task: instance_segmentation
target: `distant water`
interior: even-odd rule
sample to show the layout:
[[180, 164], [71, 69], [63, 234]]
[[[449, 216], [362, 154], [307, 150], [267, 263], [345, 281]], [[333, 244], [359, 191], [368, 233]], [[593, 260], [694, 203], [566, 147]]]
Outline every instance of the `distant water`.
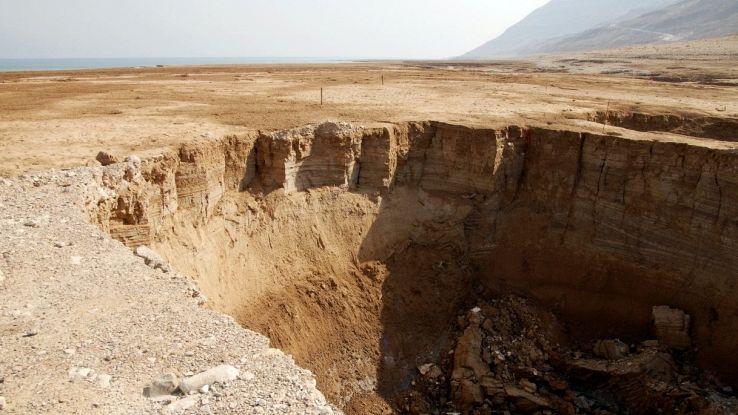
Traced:
[[334, 63], [347, 61], [351, 59], [327, 58], [275, 57], [214, 57], [212, 58], [103, 58], [97, 59], [93, 58], [35, 59], [6, 59], [0, 58], [0, 72], [23, 71], [34, 71], [88, 69], [109, 68], [154, 67], [158, 65], [193, 65], [264, 64], [317, 63]]

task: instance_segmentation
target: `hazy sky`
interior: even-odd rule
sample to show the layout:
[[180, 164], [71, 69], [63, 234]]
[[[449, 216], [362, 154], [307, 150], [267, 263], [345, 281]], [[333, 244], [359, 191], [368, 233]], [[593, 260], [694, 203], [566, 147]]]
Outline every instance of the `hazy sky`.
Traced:
[[548, 0], [0, 0], [0, 58], [97, 57], [220, 57], [229, 56], [437, 58], [460, 55], [494, 37]]

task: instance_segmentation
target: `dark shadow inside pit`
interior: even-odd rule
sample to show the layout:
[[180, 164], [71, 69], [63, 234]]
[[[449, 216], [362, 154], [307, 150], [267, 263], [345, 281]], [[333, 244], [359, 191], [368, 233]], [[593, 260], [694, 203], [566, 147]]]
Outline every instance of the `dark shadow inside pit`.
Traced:
[[[511, 294], [533, 299], [559, 316], [566, 324], [571, 339], [582, 344], [599, 339], [621, 339], [632, 345], [654, 337], [652, 307], [663, 304], [682, 305], [699, 319], [703, 316], [680, 297], [683, 293], [676, 271], [666, 266], [660, 269], [650, 269], [591, 254], [576, 247], [585, 241], [564, 239], [549, 219], [526, 208], [512, 208], [503, 212], [486, 211], [489, 205], [482, 199], [438, 198], [417, 190], [415, 201], [403, 200], [404, 206], [416, 204], [428, 211], [443, 211], [453, 205], [458, 214], [429, 218], [393, 204], [393, 195], [387, 195], [378, 216], [363, 241], [358, 257], [360, 263], [378, 262], [386, 269], [381, 286], [382, 296], [380, 318], [379, 358], [376, 369], [377, 393], [396, 409], [399, 397], [410, 388], [419, 377], [418, 368], [427, 363], [439, 362], [454, 347], [457, 319], [492, 293], [496, 296]], [[405, 229], [398, 224], [403, 220], [414, 222], [413, 230], [398, 238], [387, 238], [393, 229]]]

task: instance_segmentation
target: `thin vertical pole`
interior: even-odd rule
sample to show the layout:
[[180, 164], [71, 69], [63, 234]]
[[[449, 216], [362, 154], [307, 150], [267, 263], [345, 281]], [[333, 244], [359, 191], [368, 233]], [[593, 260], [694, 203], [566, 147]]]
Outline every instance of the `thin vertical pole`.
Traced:
[[320, 104], [322, 107], [323, 103], [323, 89], [321, 86], [320, 95]]
[[381, 82], [383, 86], [384, 84], [384, 75], [381, 76]]

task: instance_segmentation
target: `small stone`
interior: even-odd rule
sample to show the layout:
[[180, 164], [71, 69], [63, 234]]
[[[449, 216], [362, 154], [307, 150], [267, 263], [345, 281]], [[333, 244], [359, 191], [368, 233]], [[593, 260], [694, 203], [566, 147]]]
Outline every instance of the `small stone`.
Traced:
[[489, 319], [485, 319], [482, 325], [482, 328], [489, 333], [493, 333], [494, 331], [494, 325], [493, 321]]
[[102, 374], [97, 376], [96, 382], [99, 387], [106, 389], [110, 387], [111, 386], [110, 381], [111, 383], [112, 377], [106, 374]]
[[38, 335], [38, 331], [34, 329], [30, 329], [32, 330], [27, 331], [22, 337], [26, 338], [33, 337], [37, 335]]
[[165, 272], [169, 272], [170, 268], [167, 262], [157, 253], [148, 247], [146, 246], [139, 246], [135, 251], [136, 255], [144, 259], [144, 263], [148, 266], [154, 269], [160, 269]]
[[665, 381], [671, 381], [674, 377], [674, 373], [677, 366], [670, 353], [660, 352], [654, 355], [648, 360], [643, 363], [643, 367], [650, 376], [655, 379], [659, 379]]
[[7, 403], [5, 397], [1, 396], [0, 397], [0, 410], [5, 410], [7, 407]]
[[126, 156], [125, 162], [130, 163], [128, 164], [135, 166], [137, 169], [141, 164], [141, 158], [135, 155], [131, 155], [127, 157]]
[[601, 340], [596, 343], [593, 350], [594, 354], [599, 357], [610, 360], [618, 360], [624, 358], [630, 352], [628, 345], [617, 339], [610, 340]]
[[167, 373], [162, 375], [153, 381], [152, 384], [144, 389], [144, 395], [147, 397], [155, 397], [171, 395], [179, 388], [180, 384], [178, 377], [173, 373]]
[[483, 376], [479, 381], [480, 386], [483, 388], [485, 393], [490, 396], [494, 396], [499, 395], [504, 393], [504, 387], [501, 381], [497, 380], [492, 376]]
[[578, 408], [583, 409], [588, 411], [595, 405], [594, 401], [591, 400], [583, 396], [577, 396], [575, 400], [574, 399], [574, 403]]
[[72, 348], [69, 348], [64, 350], [64, 353], [70, 355], [74, 355], [76, 353], [76, 349]]
[[179, 397], [172, 395], [163, 395], [159, 396], [155, 396], [150, 398], [152, 402], [154, 402], [164, 404], [168, 404], [177, 400]]
[[255, 374], [249, 371], [248, 371], [238, 376], [240, 379], [246, 381], [250, 381], [255, 379]]
[[95, 159], [98, 162], [103, 166], [107, 166], [118, 163], [119, 161], [118, 157], [115, 156], [109, 153], [104, 151], [100, 151], [97, 155]]
[[89, 368], [78, 367], [74, 367], [68, 370], [68, 377], [72, 380], [81, 379], [85, 379], [91, 376], [95, 372]]
[[221, 365], [195, 375], [186, 379], [181, 382], [180, 389], [183, 393], [188, 393], [192, 391], [196, 391], [205, 385], [210, 385], [216, 383], [221, 383], [236, 379], [239, 374], [239, 370], [233, 366], [227, 365]]
[[27, 220], [22, 224], [27, 227], [38, 228], [40, 227], [40, 223], [38, 221], [34, 220]]
[[427, 378], [434, 379], [440, 378], [443, 374], [440, 368], [436, 365], [432, 363], [428, 363], [419, 367], [418, 369], [421, 374], [422, 375]]
[[207, 385], [203, 385], [199, 390], [200, 393], [203, 394], [207, 394], [209, 392], [210, 388], [210, 386], [206, 384]]
[[569, 389], [569, 383], [564, 380], [558, 377], [554, 376], [550, 376], [547, 380], [548, 383], [552, 390], [561, 392], [566, 390]]
[[659, 343], [658, 340], [647, 340], [642, 342], [642, 346], [646, 348], [657, 348], [659, 347]]
[[526, 391], [530, 393], [535, 393], [537, 390], [537, 385], [534, 383], [526, 379], [521, 379], [519, 383], [520, 386]]
[[124, 179], [130, 181], [134, 181], [139, 174], [141, 162], [140, 158], [136, 156], [130, 156], [126, 158], [125, 174]]
[[544, 408], [550, 408], [551, 406], [550, 402], [546, 399], [537, 395], [515, 387], [510, 386], [506, 386], [504, 390], [507, 398], [511, 400], [519, 411], [526, 413], [533, 413]]
[[70, 263], [74, 265], [80, 265], [82, 260], [82, 257], [80, 256], [72, 256], [70, 259]]
[[185, 411], [193, 407], [197, 402], [194, 397], [185, 397], [185, 398], [175, 401], [171, 403], [164, 408], [165, 413], [180, 413]]
[[458, 381], [458, 387], [454, 392], [454, 396], [462, 405], [474, 405], [484, 403], [484, 392], [481, 385], [469, 379], [462, 379]]
[[59, 248], [63, 248], [71, 245], [71, 244], [67, 242], [63, 242], [59, 241], [54, 243], [54, 247]]

